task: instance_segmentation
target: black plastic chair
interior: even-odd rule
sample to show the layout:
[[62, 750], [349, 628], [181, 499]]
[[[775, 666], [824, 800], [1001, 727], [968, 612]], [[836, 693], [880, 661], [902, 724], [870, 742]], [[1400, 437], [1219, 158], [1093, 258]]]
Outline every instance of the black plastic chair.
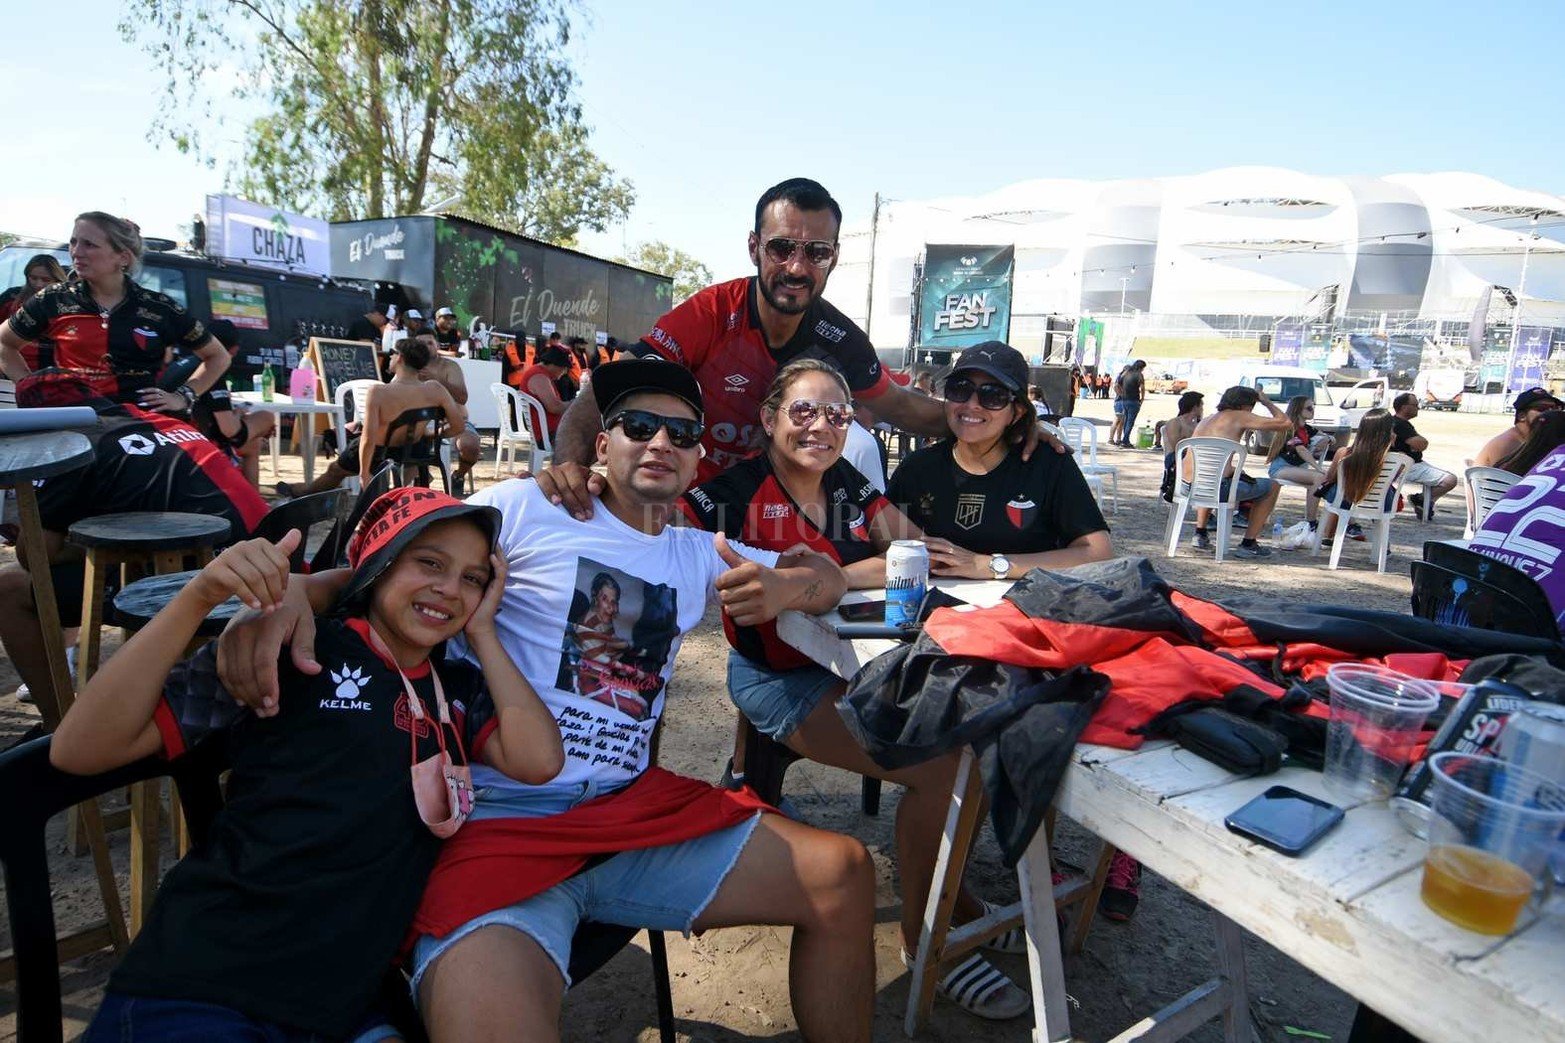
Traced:
[[387, 463], [382, 465], [374, 474], [369, 483], [361, 489], [348, 515], [338, 521], [328, 533], [310, 563], [311, 572], [318, 572], [342, 566], [346, 563], [346, 551], [349, 540], [360, 519], [373, 501], [395, 486], [397, 473], [395, 465]]
[[[1438, 541], [1429, 541], [1424, 544], [1424, 562], [1413, 562], [1413, 613], [1423, 618], [1457, 622], [1485, 629], [1499, 629], [1559, 641], [1561, 637], [1555, 618], [1556, 614], [1543, 591], [1529, 575], [1499, 560], [1465, 548]], [[1427, 612], [1451, 611], [1451, 605], [1438, 599], [1455, 594], [1454, 577], [1467, 581], [1461, 588], [1468, 601], [1476, 598], [1479, 591], [1491, 591], [1505, 597], [1494, 604], [1502, 606], [1503, 622], [1493, 624], [1458, 620], [1441, 620]], [[1459, 615], [1464, 606], [1453, 606]], [[1512, 622], [1519, 612], [1521, 622]], [[1492, 618], [1481, 611], [1480, 618]]]
[[1439, 623], [1501, 631], [1526, 636], [1559, 640], [1559, 632], [1551, 610], [1546, 607], [1542, 614], [1497, 585], [1465, 575], [1429, 562], [1411, 562], [1413, 614]]
[[[433, 467], [440, 472], [444, 489], [449, 495], [452, 489], [449, 469], [442, 455], [444, 437], [441, 431], [445, 416], [444, 410], [438, 406], [405, 411], [388, 426], [388, 443], [384, 451], [386, 460], [400, 468], [399, 484], [407, 484], [408, 469]], [[400, 430], [401, 438], [396, 437]]]
[[304, 537], [289, 559], [291, 571], [298, 572], [304, 569], [306, 548], [311, 530], [314, 526], [336, 520], [346, 497], [346, 489], [333, 489], [289, 500], [274, 507], [259, 521], [251, 536], [276, 542], [290, 530], [299, 529]]
[[[55, 769], [47, 758], [52, 737], [47, 736], [16, 746], [0, 755], [0, 867], [3, 871], [15, 962], [19, 1043], [58, 1043], [63, 1039], [58, 950], [45, 833], [47, 821], [67, 808], [137, 782], [167, 776], [174, 778], [194, 844], [203, 843], [223, 800], [218, 777], [226, 767], [221, 742], [204, 742], [173, 762], [156, 756], [95, 776], [76, 776]], [[636, 929], [585, 922], [574, 935], [570, 972], [573, 981], [581, 982], [621, 950], [637, 933]], [[660, 1036], [663, 1043], [675, 1043], [674, 1022], [665, 944], [661, 932], [648, 931]], [[400, 974], [392, 970], [382, 991], [393, 1024], [410, 1042], [427, 1039]]]
[[[744, 749], [744, 781], [762, 799], [776, 807], [780, 802], [786, 770], [801, 757], [785, 745], [760, 732], [741, 715]], [[861, 809], [866, 816], [878, 816], [882, 784], [880, 779], [865, 775], [861, 781]]]

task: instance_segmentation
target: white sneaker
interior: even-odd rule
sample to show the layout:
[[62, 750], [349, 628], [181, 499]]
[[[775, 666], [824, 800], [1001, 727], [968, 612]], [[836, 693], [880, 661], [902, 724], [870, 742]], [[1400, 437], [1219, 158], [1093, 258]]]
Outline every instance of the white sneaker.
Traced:
[[31, 703], [34, 701], [29, 686], [23, 683], [15, 691], [15, 696], [19, 702], [26, 703]]

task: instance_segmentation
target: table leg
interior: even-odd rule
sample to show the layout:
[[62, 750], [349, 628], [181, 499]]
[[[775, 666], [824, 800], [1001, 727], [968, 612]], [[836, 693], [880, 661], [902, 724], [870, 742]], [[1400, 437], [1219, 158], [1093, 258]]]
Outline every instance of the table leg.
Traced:
[[132, 784], [130, 803], [130, 934], [133, 938], [140, 930], [150, 909], [158, 881], [160, 830], [161, 779], [154, 779]]
[[1217, 958], [1219, 973], [1228, 985], [1228, 1002], [1222, 1013], [1222, 1026], [1224, 1043], [1253, 1043], [1247, 988], [1247, 976], [1241, 930], [1232, 920], [1213, 908], [1212, 913], [1217, 939]]
[[304, 480], [307, 485], [312, 482], [315, 476], [315, 461], [316, 445], [315, 416], [311, 414], [300, 414], [296, 420], [296, 430], [299, 423], [308, 422], [308, 430], [303, 431], [300, 436], [303, 465]]
[[1032, 1043], [1053, 1043], [1070, 1040], [1069, 1016], [1059, 932], [1052, 883], [1052, 871], [1046, 830], [1038, 830], [1017, 866], [1027, 945], [1029, 980], [1035, 1018]]
[[[106, 568], [111, 567], [97, 548], [89, 548], [85, 550], [83, 590], [79, 628], [76, 688], [84, 688], [97, 668], [100, 658], [102, 607], [106, 584]], [[67, 809], [65, 830], [68, 849], [75, 857], [88, 853], [89, 848], [77, 806]]]

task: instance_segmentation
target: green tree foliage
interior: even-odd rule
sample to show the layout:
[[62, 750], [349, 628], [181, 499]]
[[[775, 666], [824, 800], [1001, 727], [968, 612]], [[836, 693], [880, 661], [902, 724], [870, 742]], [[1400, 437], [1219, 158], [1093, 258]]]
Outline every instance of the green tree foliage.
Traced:
[[121, 32], [140, 43], [170, 75], [158, 126], [182, 150], [213, 158], [208, 142], [221, 132], [214, 101], [236, 99], [247, 116], [243, 158], [235, 165], [238, 191], [273, 205], [350, 220], [416, 212], [454, 196], [443, 208], [553, 242], [570, 243], [583, 227], [598, 231], [624, 219], [634, 199], [633, 186], [615, 175], [591, 150], [576, 96], [577, 78], [565, 58], [574, 0], [126, 0]]
[[661, 241], [642, 242], [626, 257], [617, 258], [620, 262], [670, 277], [673, 281], [674, 305], [678, 304], [714, 281], [713, 274], [707, 266], [690, 255]]

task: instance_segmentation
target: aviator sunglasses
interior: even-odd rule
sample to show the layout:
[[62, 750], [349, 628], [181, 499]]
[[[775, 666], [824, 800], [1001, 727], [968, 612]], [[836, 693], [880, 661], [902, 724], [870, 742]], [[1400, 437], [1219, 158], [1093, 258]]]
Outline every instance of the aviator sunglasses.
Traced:
[[957, 404], [965, 403], [976, 393], [978, 397], [978, 404], [984, 409], [993, 411], [1003, 409], [1011, 405], [1015, 400], [1015, 393], [1001, 385], [989, 383], [978, 385], [968, 378], [962, 377], [951, 377], [946, 380], [944, 386], [944, 398], [948, 401]]
[[836, 251], [836, 243], [823, 240], [797, 240], [785, 237], [771, 237], [764, 241], [763, 248], [768, 258], [776, 264], [787, 264], [801, 248], [807, 262], [816, 267], [825, 267], [831, 263]]
[[812, 425], [823, 412], [827, 423], [836, 430], [846, 430], [852, 422], [854, 415], [854, 408], [850, 403], [834, 402], [820, 402], [808, 400], [795, 400], [786, 407], [784, 411], [794, 425], [807, 428]]
[[689, 449], [698, 445], [705, 429], [701, 421], [689, 418], [665, 416], [641, 409], [627, 409], [617, 413], [605, 423], [605, 431], [620, 425], [627, 437], [636, 442], [643, 443], [650, 442], [661, 429], [666, 429], [671, 443], [679, 449]]

